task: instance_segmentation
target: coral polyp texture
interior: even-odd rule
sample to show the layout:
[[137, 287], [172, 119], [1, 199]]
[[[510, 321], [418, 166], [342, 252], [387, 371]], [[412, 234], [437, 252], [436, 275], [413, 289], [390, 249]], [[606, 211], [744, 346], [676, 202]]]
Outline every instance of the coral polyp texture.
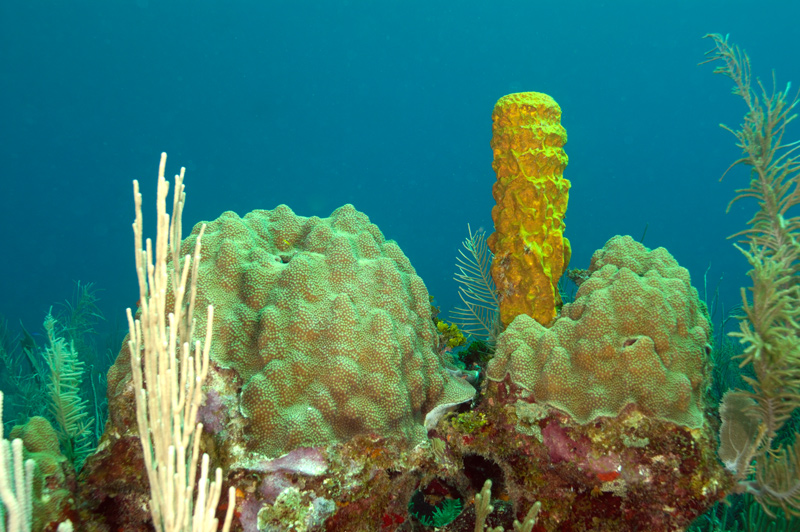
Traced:
[[[242, 382], [241, 409], [247, 419], [246, 433], [250, 449], [275, 457], [301, 446], [316, 446], [344, 441], [357, 434], [402, 435], [415, 444], [425, 439], [424, 417], [438, 406], [466, 401], [475, 394], [472, 386], [446, 372], [446, 360], [436, 353], [436, 332], [431, 317], [429, 295], [423, 282], [395, 242], [385, 240], [379, 229], [351, 205], [342, 206], [326, 218], [296, 216], [285, 204], [271, 210], [254, 211], [241, 218], [230, 211], [207, 225], [202, 241], [203, 258], [200, 265], [197, 306], [215, 305], [212, 360], [222, 367], [235, 370]], [[185, 250], [193, 249], [198, 226], [183, 244]], [[204, 330], [205, 324], [198, 322], [198, 330]]]
[[556, 284], [570, 262], [570, 243], [563, 235], [570, 183], [562, 175], [569, 159], [563, 149], [567, 139], [566, 131], [560, 123], [561, 109], [551, 97], [543, 93], [527, 92], [506, 95], [496, 103], [493, 113], [493, 134], [491, 144], [494, 156], [493, 166], [497, 179], [492, 189], [496, 205], [492, 210], [495, 232], [489, 237], [488, 244], [494, 255], [491, 273], [499, 294], [501, 321], [507, 326], [517, 315], [527, 314], [543, 325], [554, 319], [560, 300]]
[[663, 248], [649, 250], [628, 236], [615, 236], [593, 255], [588, 279], [582, 283], [573, 303], [564, 305], [560, 317], [547, 329], [526, 315], [518, 316], [499, 339], [496, 353], [487, 370], [489, 379], [501, 382], [507, 375], [514, 384], [528, 391], [536, 402], [560, 409], [582, 424], [602, 416], [615, 417], [630, 403], [648, 415], [692, 428], [703, 426], [703, 397], [710, 378], [709, 318], [705, 306], [690, 283], [689, 273]]

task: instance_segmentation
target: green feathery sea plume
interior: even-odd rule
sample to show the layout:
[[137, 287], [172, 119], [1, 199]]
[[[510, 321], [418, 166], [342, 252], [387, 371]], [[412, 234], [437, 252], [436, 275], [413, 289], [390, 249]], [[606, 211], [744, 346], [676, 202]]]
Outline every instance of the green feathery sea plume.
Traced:
[[493, 256], [488, 247], [485, 232], [479, 229], [474, 235], [468, 225], [469, 236], [463, 243], [464, 250], [460, 250], [456, 260], [457, 271], [453, 278], [459, 283], [458, 292], [464, 307], [456, 307], [451, 313], [450, 319], [464, 332], [483, 339], [493, 344], [500, 328], [499, 315], [499, 304], [496, 288], [490, 272]]
[[787, 127], [797, 116], [793, 111], [798, 102], [798, 96], [789, 97], [790, 84], [783, 90], [777, 90], [774, 76], [771, 90], [752, 77], [749, 56], [737, 46], [729, 44], [727, 36], [713, 34], [705, 36], [715, 43], [705, 62], [719, 62], [713, 73], [723, 74], [734, 82], [733, 94], [743, 98], [747, 113], [738, 129], [722, 126], [735, 136], [743, 155], [728, 168], [744, 165], [750, 169], [750, 179], [747, 187], [739, 189], [727, 208], [744, 198], [756, 199], [758, 209], [746, 228], [732, 236], [751, 266], [749, 294], [742, 288], [743, 305], [739, 331], [733, 334], [744, 347], [739, 367], [751, 366], [755, 377], [743, 377], [751, 389], [727, 391], [720, 408], [723, 424], [720, 433], [720, 457], [740, 478], [743, 489], [752, 494], [769, 514], [778, 506], [789, 515], [800, 515], [800, 437], [789, 443], [777, 441], [778, 432], [800, 406], [800, 255], [800, 219], [792, 209], [800, 203], [800, 141], [788, 142], [784, 139]]
[[56, 332], [57, 320], [48, 312], [44, 325], [49, 344], [43, 354], [50, 371], [49, 381], [47, 387], [49, 402], [49, 410], [63, 453], [78, 472], [92, 450], [91, 441], [91, 427], [94, 421], [88, 415], [87, 401], [81, 397], [80, 388], [84, 372], [84, 363], [80, 361], [73, 342], [68, 342]]

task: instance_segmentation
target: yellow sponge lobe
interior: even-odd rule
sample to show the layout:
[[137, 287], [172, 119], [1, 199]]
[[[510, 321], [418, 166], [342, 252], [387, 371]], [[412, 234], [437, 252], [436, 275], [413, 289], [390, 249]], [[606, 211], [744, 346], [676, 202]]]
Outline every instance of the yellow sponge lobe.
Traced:
[[566, 131], [560, 123], [561, 109], [551, 97], [543, 93], [528, 92], [506, 95], [496, 103], [493, 113], [493, 135], [491, 143], [494, 155], [493, 164], [497, 179], [492, 189], [496, 205], [492, 211], [495, 230], [487, 242], [494, 255], [492, 274], [499, 293], [501, 322], [507, 326], [516, 315], [527, 314], [545, 326], [555, 317], [560, 300], [557, 288], [558, 281], [568, 265], [571, 253], [569, 242], [563, 235], [570, 182], [562, 176], [569, 159], [563, 149], [567, 139]]

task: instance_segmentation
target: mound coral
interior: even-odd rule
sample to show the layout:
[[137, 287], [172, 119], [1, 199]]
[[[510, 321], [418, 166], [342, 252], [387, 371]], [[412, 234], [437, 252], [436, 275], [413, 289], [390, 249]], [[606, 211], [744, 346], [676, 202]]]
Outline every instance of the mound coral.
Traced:
[[566, 132], [560, 123], [561, 109], [551, 97], [543, 93], [530, 92], [505, 95], [496, 103], [493, 113], [493, 135], [491, 143], [494, 155], [493, 168], [498, 176], [492, 190], [496, 205], [492, 211], [495, 231], [487, 241], [493, 254], [492, 275], [498, 290], [501, 322], [507, 326], [518, 314], [527, 314], [543, 325], [554, 319], [560, 299], [556, 285], [569, 263], [571, 251], [569, 242], [563, 235], [570, 182], [562, 177], [568, 160], [563, 148], [567, 139]]
[[[475, 391], [450, 363], [450, 355], [436, 350], [438, 338], [425, 285], [396, 243], [385, 239], [378, 228], [350, 204], [339, 208], [328, 218], [298, 216], [284, 206], [253, 212], [241, 217], [229, 211], [205, 226], [194, 306], [215, 305], [206, 401], [197, 414], [204, 426], [201, 447], [228, 471], [226, 481], [248, 495], [236, 507], [236, 521], [255, 527], [259, 521], [269, 521], [280, 507], [278, 497], [291, 486], [301, 487], [304, 504], [324, 503], [319, 512], [306, 514], [310, 524], [329, 515], [329, 501], [336, 500], [336, 514], [326, 520], [343, 530], [366, 530], [361, 522], [376, 523], [386, 512], [400, 517], [419, 482], [418, 468], [428, 459], [427, 432], [450, 407], [473, 398]], [[126, 342], [109, 374], [109, 424], [96, 454], [86, 463], [80, 497], [88, 502], [83, 509], [85, 520], [103, 519], [110, 528], [144, 532], [150, 520], [146, 510], [149, 496], [139, 440], [130, 375], [130, 354]], [[181, 245], [182, 256], [194, 249], [200, 233], [200, 223]], [[195, 314], [194, 331], [205, 331], [207, 317]]]
[[582, 283], [574, 303], [564, 305], [561, 315], [550, 328], [545, 328], [527, 315], [519, 315], [499, 339], [496, 356], [488, 365], [487, 377], [499, 382], [508, 375], [514, 384], [530, 392], [534, 401], [561, 409], [581, 424], [602, 416], [616, 417], [626, 405], [634, 404], [646, 414], [692, 428], [703, 425], [703, 395], [709, 381], [709, 324], [707, 312], [690, 283], [689, 273], [662, 247], [651, 251], [627, 236], [616, 236], [592, 256], [589, 279]]
[[[233, 369], [242, 381], [241, 408], [248, 420], [246, 432], [250, 448], [275, 457], [301, 446], [315, 446], [344, 441], [359, 433], [406, 436], [413, 443], [425, 439], [424, 416], [438, 407], [470, 400], [475, 389], [446, 370], [447, 357], [436, 353], [437, 334], [430, 313], [429, 296], [424, 284], [396, 243], [385, 240], [379, 229], [351, 205], [340, 207], [327, 219], [299, 217], [284, 204], [271, 211], [254, 211], [241, 218], [229, 211], [208, 225], [203, 236], [203, 258], [200, 265], [197, 304], [215, 306], [214, 341], [210, 358], [221, 367]], [[182, 244], [186, 250], [193, 249], [198, 228]], [[199, 331], [206, 326], [198, 321]]]
[[[30, 523], [30, 530], [43, 530], [49, 523], [58, 522], [70, 505], [70, 488], [75, 482], [75, 472], [70, 462], [61, 452], [58, 435], [48, 420], [40, 416], [33, 416], [25, 424], [14, 426], [9, 435], [9, 442], [19, 438], [22, 442], [26, 461], [32, 459], [36, 465], [32, 470], [29, 487], [31, 491], [26, 497], [32, 508], [28, 508]], [[19, 488], [25, 482], [12, 476], [8, 476], [9, 487]], [[0, 509], [0, 529], [4, 530], [6, 515]], [[22, 526], [18, 529], [23, 530]]]

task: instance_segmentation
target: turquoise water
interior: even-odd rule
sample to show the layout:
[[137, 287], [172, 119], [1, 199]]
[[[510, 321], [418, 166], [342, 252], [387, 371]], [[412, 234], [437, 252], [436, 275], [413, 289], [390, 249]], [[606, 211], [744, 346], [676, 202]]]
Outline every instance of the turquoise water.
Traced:
[[445, 312], [457, 302], [452, 263], [468, 226], [492, 229], [491, 108], [500, 95], [529, 89], [551, 94], [562, 107], [570, 163], [565, 175], [572, 183], [566, 233], [573, 245], [572, 267], [586, 267], [592, 252], [615, 234], [643, 235], [649, 247], [665, 246], [689, 270], [702, 293], [704, 271], [712, 289], [724, 273], [721, 290], [728, 305], [737, 304], [746, 264], [725, 238], [743, 225], [755, 206], [743, 203], [726, 217], [725, 205], [746, 174], [737, 171], [721, 184], [717, 180], [738, 153], [730, 137], [717, 123], [739, 124], [742, 104], [729, 93], [729, 82], [697, 64], [711, 45], [700, 38], [707, 32], [727, 33], [750, 53], [756, 73], [767, 79], [774, 68], [780, 81], [800, 81], [794, 37], [800, 2], [764, 1], [759, 8], [747, 1], [609, 2], [278, 2], [140, 1], [4, 2], [0, 6], [0, 86], [0, 235], [5, 251], [0, 267], [0, 312], [15, 325], [20, 318], [31, 331], [38, 330], [48, 306], [71, 295], [72, 280], [92, 281], [103, 289], [101, 307], [109, 317], [118, 317], [139, 298], [131, 265], [132, 178], [140, 179], [145, 197], [152, 197], [159, 152], [169, 153], [168, 173], [187, 166], [187, 226], [232, 209], [240, 214], [285, 203], [298, 214], [326, 216], [342, 203], [352, 203], [402, 247]]
[[[774, 68], [779, 84], [800, 80], [796, 35], [800, 1], [740, 1], [473, 1], [451, 2], [385, 1], [125, 1], [29, 2], [7, 0], [0, 3], [0, 283], [0, 312], [14, 337], [22, 323], [41, 344], [41, 322], [52, 304], [72, 297], [74, 281], [95, 282], [106, 321], [96, 328], [113, 332], [138, 298], [132, 251], [132, 179], [140, 179], [144, 198], [153, 198], [159, 153], [166, 150], [170, 175], [185, 165], [188, 196], [184, 236], [195, 222], [215, 219], [224, 211], [246, 212], [287, 203], [299, 215], [326, 217], [341, 204], [352, 203], [401, 246], [445, 313], [459, 302], [453, 276], [455, 256], [470, 226], [492, 231], [491, 111], [496, 99], [513, 91], [548, 92], [562, 107], [570, 163], [564, 175], [572, 181], [566, 235], [573, 245], [572, 267], [587, 267], [592, 253], [615, 234], [630, 234], [650, 247], [665, 246], [689, 272], [702, 297], [718, 288], [726, 309], [738, 304], [748, 265], [726, 237], [742, 228], [756, 207], [742, 201], [727, 215], [724, 210], [735, 189], [746, 184], [747, 174], [739, 168], [720, 183], [719, 178], [738, 154], [732, 136], [717, 125], [741, 123], [742, 102], [730, 94], [730, 81], [697, 64], [712, 44], [700, 38], [709, 32], [727, 33], [751, 55], [755, 73], [768, 82]], [[152, 220], [151, 201], [145, 200], [145, 224]], [[796, 124], [788, 134], [800, 138]]]

